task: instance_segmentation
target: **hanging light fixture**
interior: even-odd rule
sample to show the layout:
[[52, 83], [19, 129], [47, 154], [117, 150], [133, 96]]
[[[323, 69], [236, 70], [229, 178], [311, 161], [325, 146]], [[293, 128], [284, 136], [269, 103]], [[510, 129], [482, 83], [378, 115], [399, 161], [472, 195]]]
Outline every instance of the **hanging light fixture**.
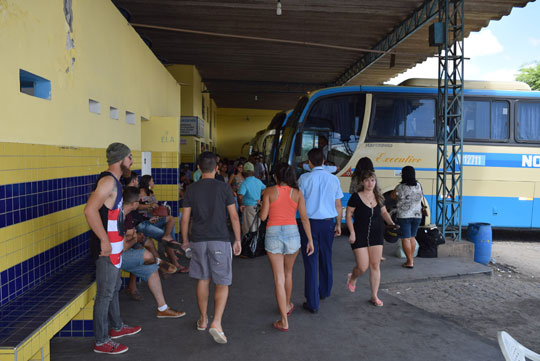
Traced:
[[282, 5], [280, 0], [277, 0], [276, 15], [281, 16], [282, 14]]

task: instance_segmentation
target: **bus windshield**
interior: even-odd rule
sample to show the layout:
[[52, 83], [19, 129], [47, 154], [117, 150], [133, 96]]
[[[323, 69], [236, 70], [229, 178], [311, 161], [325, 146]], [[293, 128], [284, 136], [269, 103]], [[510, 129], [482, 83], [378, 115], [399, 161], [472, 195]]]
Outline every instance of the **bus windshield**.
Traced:
[[294, 148], [292, 163], [300, 174], [304, 168], [304, 165], [307, 161], [307, 152], [316, 147], [322, 149], [326, 160], [326, 164], [334, 166], [339, 170], [346, 166], [353, 155], [358, 144], [360, 132], [362, 127], [365, 109], [365, 94], [360, 93], [324, 97], [313, 102], [309, 109], [305, 118], [301, 125], [301, 131], [296, 137]]
[[291, 147], [296, 130], [298, 126], [298, 121], [308, 101], [308, 97], [305, 96], [300, 99], [292, 113], [287, 121], [287, 123], [284, 128], [280, 142], [278, 146], [278, 152], [276, 162], [285, 162], [290, 164], [290, 151]]

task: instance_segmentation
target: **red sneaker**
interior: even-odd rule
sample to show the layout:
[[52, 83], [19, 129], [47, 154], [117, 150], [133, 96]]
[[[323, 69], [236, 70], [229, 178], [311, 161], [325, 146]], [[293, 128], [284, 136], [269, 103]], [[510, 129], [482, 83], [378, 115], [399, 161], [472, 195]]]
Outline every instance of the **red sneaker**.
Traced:
[[118, 330], [111, 329], [109, 333], [110, 337], [114, 339], [119, 338], [124, 336], [133, 335], [138, 333], [142, 330], [142, 326], [129, 326], [125, 324], [124, 324], [121, 330], [116, 331]]
[[94, 352], [98, 353], [113, 354], [120, 354], [125, 352], [128, 351], [128, 347], [124, 345], [115, 342], [111, 340], [109, 340], [109, 341], [101, 345], [94, 344]]

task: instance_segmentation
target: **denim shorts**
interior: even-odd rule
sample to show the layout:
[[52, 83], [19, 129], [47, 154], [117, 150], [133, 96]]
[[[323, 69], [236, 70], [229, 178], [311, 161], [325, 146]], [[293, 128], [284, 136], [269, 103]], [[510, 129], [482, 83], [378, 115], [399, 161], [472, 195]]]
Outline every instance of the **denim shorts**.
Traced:
[[145, 249], [144, 248], [140, 249], [128, 249], [122, 253], [122, 260], [121, 269], [127, 272], [129, 272], [142, 279], [145, 281], [160, 267], [156, 264], [144, 264], [144, 255]]
[[[159, 241], [163, 237], [165, 228], [167, 221], [166, 217], [159, 217], [159, 220], [154, 224], [147, 220], [138, 224], [136, 227], [137, 232], [141, 232], [146, 236], [154, 239]], [[174, 226], [171, 235], [175, 240]]]
[[297, 225], [286, 225], [282, 226], [271, 226], [266, 228], [265, 243], [265, 248], [267, 252], [278, 254], [293, 254], [297, 252], [300, 247], [300, 236]]
[[399, 232], [399, 238], [403, 238], [407, 239], [412, 237], [416, 237], [416, 234], [418, 229], [421, 222], [421, 218], [397, 218], [397, 223], [400, 227]]

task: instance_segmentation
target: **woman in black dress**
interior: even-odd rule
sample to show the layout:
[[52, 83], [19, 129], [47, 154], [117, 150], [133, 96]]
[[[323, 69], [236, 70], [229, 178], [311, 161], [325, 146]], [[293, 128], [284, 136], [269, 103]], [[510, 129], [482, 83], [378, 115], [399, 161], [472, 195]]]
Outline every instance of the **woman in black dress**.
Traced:
[[347, 286], [350, 292], [355, 292], [357, 278], [370, 269], [371, 301], [373, 305], [379, 307], [383, 306], [383, 302], [378, 297], [378, 292], [380, 281], [380, 264], [383, 247], [383, 240], [385, 227], [384, 222], [395, 227], [395, 223], [392, 220], [384, 205], [384, 199], [377, 184], [377, 179], [374, 172], [370, 171], [363, 171], [360, 177], [360, 182], [358, 192], [354, 193], [349, 200], [346, 212], [346, 220], [348, 229], [350, 233], [349, 239], [356, 261], [356, 265], [353, 269], [352, 273], [348, 273]]

